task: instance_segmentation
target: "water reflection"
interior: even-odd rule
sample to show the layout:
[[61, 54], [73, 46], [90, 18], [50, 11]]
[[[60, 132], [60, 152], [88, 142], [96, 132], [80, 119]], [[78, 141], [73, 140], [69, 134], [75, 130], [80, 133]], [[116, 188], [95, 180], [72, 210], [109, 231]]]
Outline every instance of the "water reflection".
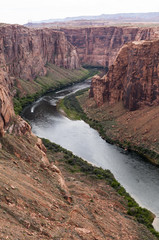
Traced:
[[159, 169], [152, 165], [143, 161], [137, 156], [133, 154], [127, 154], [121, 149], [107, 143], [99, 136], [98, 132], [93, 129], [83, 121], [73, 121], [67, 118], [57, 111], [56, 106], [57, 101], [70, 93], [89, 86], [89, 82], [78, 84], [56, 93], [51, 93], [41, 98], [31, 106], [25, 110], [24, 115], [31, 123], [32, 131], [37, 135], [48, 139], [72, 151], [76, 155], [81, 157], [95, 165], [106, 169], [110, 169], [116, 178], [135, 199], [140, 205], [149, 209], [157, 216], [154, 223], [155, 228], [159, 231], [159, 205], [158, 201], [159, 197]]

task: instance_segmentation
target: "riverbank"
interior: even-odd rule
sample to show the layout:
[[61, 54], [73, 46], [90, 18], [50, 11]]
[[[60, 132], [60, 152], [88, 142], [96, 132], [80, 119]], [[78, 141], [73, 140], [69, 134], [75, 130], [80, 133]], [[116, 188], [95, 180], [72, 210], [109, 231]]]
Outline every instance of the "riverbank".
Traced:
[[[56, 160], [56, 163], [60, 169], [61, 169], [64, 174], [66, 173], [66, 168], [70, 173], [72, 178], [82, 176], [86, 177], [88, 181], [95, 181], [97, 185], [102, 182], [104, 181], [106, 185], [110, 185], [110, 189], [106, 191], [106, 195], [108, 196], [111, 191], [111, 195], [114, 195], [112, 200], [113, 202], [115, 198], [116, 199], [116, 203], [120, 210], [121, 206], [125, 208], [126, 212], [125, 213], [133, 217], [137, 220], [139, 224], [143, 224], [144, 225], [148, 228], [151, 233], [159, 239], [159, 233], [155, 231], [152, 225], [153, 220], [154, 216], [151, 212], [144, 208], [141, 208], [136, 202], [125, 190], [120, 184], [114, 177], [112, 173], [108, 170], [104, 170], [104, 169], [93, 166], [87, 162], [78, 157], [74, 155], [69, 151], [54, 143], [52, 143], [48, 140], [47, 139], [43, 139], [44, 144], [47, 149], [48, 154], [53, 160], [54, 158], [54, 157], [52, 158], [52, 154], [56, 155], [55, 157], [57, 159], [57, 156], [59, 153], [59, 157], [58, 160]], [[93, 203], [94, 203], [94, 199], [89, 200]], [[111, 188], [114, 189], [114, 191], [111, 190]], [[144, 239], [142, 235], [141, 239]], [[102, 215], [103, 217], [103, 212]]]
[[129, 151], [133, 151], [142, 156], [144, 160], [148, 161], [157, 166], [159, 166], [159, 132], [157, 131], [158, 127], [159, 117], [159, 106], [152, 106], [154, 107], [145, 106], [144, 108], [134, 111], [129, 111], [124, 108], [122, 102], [112, 105], [110, 105], [107, 103], [100, 107], [97, 107], [93, 99], [88, 97], [88, 92], [78, 99], [82, 108], [87, 114], [87, 116], [93, 120], [98, 122], [102, 126], [102, 130], [104, 138], [109, 142], [117, 145]]
[[59, 67], [52, 64], [48, 64], [47, 67], [48, 71], [46, 76], [38, 77], [33, 81], [30, 84], [30, 82], [19, 79], [15, 86], [16, 94], [13, 100], [14, 102], [14, 109], [16, 114], [20, 114], [25, 106], [33, 102], [43, 95], [50, 91], [57, 91], [65, 87], [70, 86], [75, 83], [80, 82], [96, 74], [99, 71], [96, 69], [87, 69], [83, 68], [72, 70]]
[[86, 99], [83, 99], [83, 93], [85, 96], [85, 90], [82, 90], [70, 96], [65, 97], [59, 104], [58, 108], [62, 108], [66, 113], [69, 118], [74, 119], [82, 119], [86, 122], [92, 127], [98, 130], [98, 131], [103, 138], [111, 143], [116, 143], [116, 144], [121, 146], [125, 148], [128, 145], [123, 145], [116, 141], [116, 142], [111, 139], [107, 137], [104, 131], [102, 124], [96, 120], [95, 121], [92, 117], [91, 119], [89, 118], [88, 117], [81, 107], [79, 103], [80, 99], [82, 99], [84, 104], [85, 103], [87, 102]]
[[[150, 162], [158, 167], [159, 164], [159, 154], [158, 150], [159, 142], [159, 136], [156, 130], [159, 118], [158, 114], [159, 106], [143, 108], [145, 109], [132, 112], [128, 111], [124, 108], [120, 102], [118, 104], [111, 106], [105, 103], [102, 107], [97, 107], [93, 99], [88, 97], [88, 92], [84, 91], [75, 94], [76, 99], [72, 96], [64, 99], [61, 104], [62, 109], [63, 108], [70, 118], [79, 119], [81, 118], [88, 123], [91, 127], [95, 128], [106, 141], [112, 144], [116, 144], [117, 146], [121, 147], [127, 151], [131, 151], [135, 152], [139, 155], [146, 161]], [[76, 104], [71, 104], [71, 102], [74, 103]]]

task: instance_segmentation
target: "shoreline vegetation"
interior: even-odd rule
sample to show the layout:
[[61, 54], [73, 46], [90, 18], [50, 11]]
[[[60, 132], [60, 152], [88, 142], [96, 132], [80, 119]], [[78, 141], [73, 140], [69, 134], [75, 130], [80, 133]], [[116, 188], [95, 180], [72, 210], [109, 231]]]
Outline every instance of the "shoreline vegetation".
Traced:
[[105, 133], [104, 129], [102, 125], [99, 121], [89, 118], [83, 110], [77, 98], [84, 94], [88, 89], [84, 89], [79, 91], [72, 95], [66, 97], [59, 102], [58, 106], [59, 110], [62, 109], [70, 119], [74, 120], [78, 120], [81, 119], [88, 123], [91, 127], [97, 130], [102, 138], [109, 143], [112, 144], [116, 145], [124, 149], [129, 152], [134, 152], [143, 158], [144, 161], [147, 161], [156, 166], [159, 167], [159, 154], [154, 151], [151, 150], [143, 147], [132, 144], [130, 141], [124, 140], [124, 142], [122, 142], [117, 139], [113, 139], [107, 135]]
[[[81, 82], [93, 76], [93, 75], [97, 74], [100, 69], [86, 68], [88, 69], [81, 67], [80, 69], [72, 70], [59, 67], [56, 66], [51, 64], [48, 64], [47, 69], [48, 67], [48, 71], [46, 76], [41, 77], [37, 77], [33, 82], [29, 83], [27, 82], [29, 81], [20, 80], [20, 85], [22, 88], [21, 92], [15, 85], [16, 93], [17, 91], [16, 95], [13, 100], [14, 108], [15, 113], [20, 115], [25, 107], [30, 104], [37, 100], [40, 97], [49, 92], [57, 91], [62, 89], [62, 88], [70, 86], [75, 83]], [[32, 90], [30, 88], [31, 86]]]
[[[59, 101], [58, 107], [59, 111], [64, 111], [67, 117], [73, 120], [78, 120], [82, 119], [83, 120], [87, 123], [93, 128], [97, 130], [102, 138], [111, 144], [114, 144], [126, 150], [127, 151], [131, 151], [136, 153], [142, 157], [144, 161], [148, 161], [152, 162], [151, 163], [155, 164], [152, 160], [150, 161], [150, 159], [150, 155], [152, 159], [152, 155], [153, 156], [158, 158], [159, 156], [154, 152], [150, 150], [146, 149], [136, 146], [131, 146], [131, 144], [130, 143], [125, 141], [124, 144], [116, 140], [115, 141], [107, 136], [106, 135], [102, 126], [98, 121], [89, 118], [83, 110], [77, 98], [78, 97], [82, 96], [87, 90], [88, 89], [83, 89], [71, 95], [67, 96], [63, 99]], [[152, 224], [153, 220], [150, 220], [150, 214], [149, 210], [143, 208], [138, 205], [135, 201], [125, 190], [116, 179], [112, 180], [112, 176], [113, 176], [114, 179], [113, 173], [112, 175], [108, 182], [111, 186], [116, 189], [118, 193], [124, 197], [124, 199], [128, 200], [128, 209], [127, 213], [130, 215], [134, 216], [138, 222], [142, 223], [147, 226], [147, 227], [159, 240], [159, 233], [153, 228]], [[141, 221], [140, 217], [142, 218], [144, 214], [147, 220], [143, 221]], [[102, 177], [106, 177], [104, 171], [108, 171], [106, 170], [100, 169], [99, 171], [103, 170], [103, 174]]]
[[105, 170], [101, 168], [92, 165], [79, 157], [75, 156], [72, 152], [61, 147], [61, 146], [51, 142], [47, 139], [42, 138], [42, 141], [46, 148], [48, 153], [51, 154], [60, 152], [64, 154], [63, 158], [61, 161], [65, 164], [67, 168], [72, 174], [80, 172], [89, 177], [97, 180], [103, 180], [109, 185], [113, 188], [114, 188], [117, 193], [124, 198], [128, 215], [132, 216], [138, 222], [146, 226], [153, 235], [158, 239], [159, 239], [159, 233], [153, 228], [152, 223], [154, 219], [154, 214], [150, 211], [146, 209], [139, 206], [138, 204], [126, 191], [114, 177], [110, 170]]

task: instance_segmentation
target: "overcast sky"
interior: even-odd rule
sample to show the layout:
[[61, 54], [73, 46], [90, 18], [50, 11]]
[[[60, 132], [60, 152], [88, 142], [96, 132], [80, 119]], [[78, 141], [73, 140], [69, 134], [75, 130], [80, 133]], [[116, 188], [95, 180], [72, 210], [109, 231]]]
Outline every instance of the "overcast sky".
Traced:
[[131, 1], [125, 0], [82, 0], [42, 0], [44, 1], [38, 0], [3, 0], [0, 4], [0, 22], [7, 23], [14, 23], [23, 24], [29, 21], [43, 20], [57, 18], [61, 18], [77, 16], [88, 15], [96, 15], [114, 13], [121, 13], [128, 12], [126, 13], [135, 12], [159, 12], [159, 0], [135, 0]]

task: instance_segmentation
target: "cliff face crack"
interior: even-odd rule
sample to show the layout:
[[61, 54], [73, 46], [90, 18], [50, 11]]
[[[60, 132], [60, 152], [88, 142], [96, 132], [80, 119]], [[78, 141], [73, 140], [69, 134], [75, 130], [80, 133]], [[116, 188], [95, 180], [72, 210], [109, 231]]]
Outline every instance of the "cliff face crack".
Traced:
[[4, 127], [5, 125], [5, 119], [2, 113], [1, 112], [0, 116], [3, 122]]
[[2, 113], [2, 101], [0, 98], [0, 136], [3, 136], [4, 132], [3, 129], [5, 126], [5, 119]]

